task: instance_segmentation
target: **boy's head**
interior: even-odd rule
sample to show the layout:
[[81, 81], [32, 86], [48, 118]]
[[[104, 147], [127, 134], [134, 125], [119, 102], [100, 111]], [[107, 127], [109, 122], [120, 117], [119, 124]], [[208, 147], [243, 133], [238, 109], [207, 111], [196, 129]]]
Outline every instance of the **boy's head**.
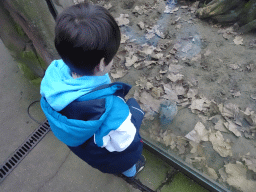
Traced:
[[70, 67], [71, 71], [77, 73], [81, 75], [93, 75], [95, 67], [103, 60], [105, 65], [107, 65], [111, 62], [117, 51], [120, 45], [121, 36], [119, 27], [114, 19], [106, 9], [98, 5], [94, 5], [87, 3], [78, 4], [70, 7], [66, 9], [57, 17], [55, 31], [55, 46], [59, 54], [65, 63]]

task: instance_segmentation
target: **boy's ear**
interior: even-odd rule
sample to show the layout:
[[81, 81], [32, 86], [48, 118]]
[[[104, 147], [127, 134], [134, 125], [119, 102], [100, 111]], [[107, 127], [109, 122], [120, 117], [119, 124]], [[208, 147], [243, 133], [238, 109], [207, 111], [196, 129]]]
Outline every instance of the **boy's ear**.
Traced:
[[104, 58], [102, 58], [98, 66], [99, 66], [99, 71], [102, 72], [106, 69], [105, 68]]
[[105, 67], [104, 58], [102, 58], [99, 64], [98, 63], [94, 69], [93, 74], [97, 76], [102, 74], [105, 70]]

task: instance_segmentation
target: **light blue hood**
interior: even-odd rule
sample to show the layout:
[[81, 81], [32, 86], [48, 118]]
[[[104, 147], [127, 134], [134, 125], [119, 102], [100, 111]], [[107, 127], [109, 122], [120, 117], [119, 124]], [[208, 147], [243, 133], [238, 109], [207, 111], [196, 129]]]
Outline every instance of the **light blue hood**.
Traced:
[[41, 83], [41, 87], [40, 92], [41, 96], [44, 97], [51, 107], [55, 110], [60, 111], [73, 101], [97, 87], [105, 84], [109, 84], [111, 81], [108, 74], [101, 76], [85, 76], [75, 79], [71, 76], [71, 72], [68, 66], [61, 60], [54, 60], [49, 66], [46, 71], [45, 75]]
[[[99, 147], [103, 147], [103, 137], [113, 130], [117, 130], [129, 115], [129, 108], [123, 100], [118, 97], [114, 96], [115, 93], [122, 94], [129, 92], [130, 86], [123, 83], [114, 83], [110, 84], [110, 79], [108, 75], [100, 76], [86, 76], [75, 79], [71, 76], [70, 68], [61, 60], [56, 60], [51, 63], [46, 72], [41, 84], [41, 90], [40, 92], [42, 96], [41, 101], [41, 107], [47, 118], [54, 134], [59, 140], [72, 147], [81, 145], [83, 143], [94, 135], [95, 141]], [[104, 107], [105, 111], [98, 120], [90, 120], [84, 121], [82, 120], [70, 119], [59, 112], [75, 100], [78, 101], [85, 101], [103, 98], [105, 99], [105, 105]], [[104, 87], [106, 88], [97, 89], [100, 87]]]

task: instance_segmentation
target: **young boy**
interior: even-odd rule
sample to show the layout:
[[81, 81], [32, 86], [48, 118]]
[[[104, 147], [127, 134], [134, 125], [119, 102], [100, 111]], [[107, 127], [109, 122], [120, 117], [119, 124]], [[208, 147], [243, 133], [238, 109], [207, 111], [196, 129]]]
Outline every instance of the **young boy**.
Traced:
[[49, 122], [51, 128], [55, 136], [69, 147], [72, 152], [93, 167], [105, 173], [119, 174], [121, 173], [127, 177], [132, 178], [145, 166], [145, 158], [141, 155], [142, 151], [142, 141], [139, 134], [139, 130], [144, 114], [135, 99], [131, 98], [127, 102], [123, 99], [130, 89], [129, 85], [122, 83], [111, 83], [108, 73], [113, 63], [113, 59], [120, 45], [120, 30], [115, 20], [106, 9], [100, 6], [89, 4], [88, 2], [72, 6], [66, 9], [57, 17], [55, 31], [55, 46], [62, 60], [56, 60], [51, 63], [46, 72], [41, 84], [41, 106]]

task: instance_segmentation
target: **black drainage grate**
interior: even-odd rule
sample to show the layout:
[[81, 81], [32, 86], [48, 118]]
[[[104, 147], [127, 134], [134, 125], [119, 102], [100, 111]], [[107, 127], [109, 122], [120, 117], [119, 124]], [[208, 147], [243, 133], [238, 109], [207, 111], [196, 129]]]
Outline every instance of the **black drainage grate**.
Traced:
[[26, 140], [22, 143], [20, 147], [17, 148], [13, 154], [9, 157], [7, 159], [1, 166], [0, 164], [0, 184], [11, 172], [25, 157], [41, 140], [50, 130], [50, 127], [47, 120], [43, 123], [43, 124], [38, 127], [35, 131], [30, 134]]

